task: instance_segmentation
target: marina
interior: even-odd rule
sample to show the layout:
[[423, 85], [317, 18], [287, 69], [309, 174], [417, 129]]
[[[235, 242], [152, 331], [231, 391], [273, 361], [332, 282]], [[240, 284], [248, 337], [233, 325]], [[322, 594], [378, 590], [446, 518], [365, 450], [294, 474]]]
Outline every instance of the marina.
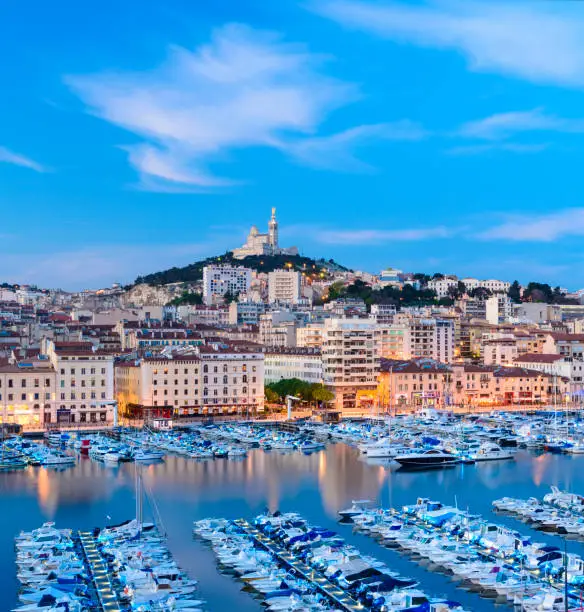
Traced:
[[[229, 425], [191, 432], [153, 433], [127, 434], [114, 439], [95, 438], [95, 449], [103, 445], [140, 447], [144, 452], [159, 451], [163, 456], [142, 463], [141, 471], [145, 492], [144, 513], [147, 521], [160, 519], [168, 536], [163, 543], [189, 578], [198, 580], [196, 601], [205, 601], [204, 609], [221, 610], [225, 604], [244, 611], [260, 609], [257, 597], [250, 597], [244, 582], [216, 569], [215, 554], [203, 543], [191, 537], [192, 522], [218, 515], [248, 530], [248, 537], [255, 537], [255, 547], [268, 546], [281, 560], [275, 569], [301, 582], [295, 588], [317, 610], [336, 593], [348, 607], [363, 603], [338, 586], [316, 581], [317, 588], [306, 584], [317, 579], [312, 566], [259, 531], [254, 519], [266, 512], [299, 513], [302, 519], [338, 535], [364, 558], [376, 560], [386, 568], [384, 572], [414, 581], [416, 590], [443, 601], [460, 602], [462, 609], [484, 612], [502, 604], [502, 599], [457, 581], [422, 560], [423, 547], [406, 556], [358, 531], [338, 527], [339, 512], [351, 509], [353, 500], [371, 500], [370, 507], [401, 507], [422, 491], [450, 506], [466, 510], [513, 532], [519, 530], [531, 541], [558, 548], [562, 558], [562, 540], [554, 533], [543, 533], [507, 514], [492, 516], [492, 501], [505, 497], [543, 500], [554, 485], [561, 491], [584, 491], [581, 455], [514, 447], [512, 460], [478, 461], [472, 464], [460, 462], [446, 469], [404, 470], [390, 458], [369, 457], [358, 447], [369, 440], [374, 444], [387, 433], [387, 425], [355, 424], [339, 428], [306, 426], [294, 432], [281, 432], [270, 428]], [[58, 469], [33, 465], [0, 475], [3, 509], [11, 537], [23, 529], [33, 529], [48, 519], [69, 527], [87, 547], [86, 558], [94, 560], [93, 574], [104, 576], [100, 558], [101, 543], [88, 539], [93, 527], [124, 522], [135, 503], [136, 469], [132, 461], [109, 462], [59, 444], [51, 450], [75, 457], [75, 463]], [[499, 578], [511, 590], [520, 582], [527, 602], [537, 584], [536, 576], [507, 569]], [[107, 566], [107, 580], [93, 586], [94, 597], [115, 606], [108, 588], [120, 590]], [[449, 444], [445, 435], [438, 445], [415, 435], [401, 435], [402, 448], [421, 449]], [[569, 542], [569, 558], [584, 556], [584, 547], [578, 539]], [[192, 456], [194, 447], [219, 449], [219, 455], [205, 458]], [[498, 562], [494, 557], [488, 571], [486, 561], [472, 567], [484, 578]], [[222, 448], [241, 447], [246, 453], [236, 456], [223, 455]], [[426, 437], [437, 437], [441, 425], [436, 423]], [[12, 560], [2, 568], [8, 576], [14, 573]], [[16, 514], [11, 511], [16, 500], [25, 511]], [[577, 585], [573, 579], [570, 587], [575, 598]], [[304, 450], [306, 444], [315, 444], [314, 450]], [[549, 581], [545, 588], [559, 588]], [[554, 510], [568, 512], [557, 505]], [[561, 587], [561, 574], [556, 582]]]

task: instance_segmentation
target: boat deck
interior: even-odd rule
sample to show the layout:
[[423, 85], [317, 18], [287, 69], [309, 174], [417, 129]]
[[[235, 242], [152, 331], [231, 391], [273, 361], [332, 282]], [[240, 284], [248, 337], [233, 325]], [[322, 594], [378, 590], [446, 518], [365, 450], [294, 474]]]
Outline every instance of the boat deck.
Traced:
[[79, 532], [78, 535], [87, 561], [92, 573], [92, 580], [103, 612], [122, 612], [110, 581], [108, 569], [96, 545], [92, 534], [88, 532]]
[[262, 547], [278, 558], [281, 563], [288, 568], [292, 569], [313, 585], [319, 592], [325, 596], [341, 609], [348, 612], [363, 611], [364, 607], [361, 603], [352, 598], [337, 585], [331, 582], [326, 578], [294, 557], [286, 550], [268, 538], [260, 531], [243, 519], [239, 519], [233, 522]]

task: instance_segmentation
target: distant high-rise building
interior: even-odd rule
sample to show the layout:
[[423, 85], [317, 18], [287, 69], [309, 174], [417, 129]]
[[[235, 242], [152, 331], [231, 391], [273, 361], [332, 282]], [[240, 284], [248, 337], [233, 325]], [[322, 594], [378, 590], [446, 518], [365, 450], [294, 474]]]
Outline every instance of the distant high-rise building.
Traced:
[[203, 267], [203, 298], [206, 304], [210, 304], [218, 298], [224, 297], [228, 292], [233, 295], [246, 294], [249, 290], [251, 283], [251, 270], [242, 266], [214, 265]]
[[270, 303], [282, 303], [293, 304], [299, 301], [301, 294], [301, 277], [299, 272], [292, 270], [276, 270], [268, 273], [268, 290]]

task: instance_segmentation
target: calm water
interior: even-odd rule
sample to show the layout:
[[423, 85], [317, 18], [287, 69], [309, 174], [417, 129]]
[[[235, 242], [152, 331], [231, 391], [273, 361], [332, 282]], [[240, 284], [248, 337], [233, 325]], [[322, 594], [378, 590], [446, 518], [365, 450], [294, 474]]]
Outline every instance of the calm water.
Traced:
[[[370, 465], [360, 459], [358, 451], [343, 444], [336, 444], [308, 457], [300, 453], [284, 454], [254, 450], [244, 460], [217, 460], [202, 462], [169, 456], [165, 463], [143, 467], [145, 487], [152, 492], [169, 537], [168, 544], [178, 563], [200, 582], [200, 594], [208, 601], [210, 610], [221, 611], [237, 605], [238, 612], [260, 610], [260, 605], [247, 594], [240, 591], [241, 584], [217, 572], [213, 552], [192, 537], [192, 521], [206, 517], [251, 518], [265, 508], [298, 511], [311, 521], [336, 530], [365, 553], [374, 555], [405, 575], [417, 578], [428, 593], [447, 596], [462, 602], [470, 611], [494, 610], [494, 603], [456, 588], [448, 578], [427, 571], [394, 551], [387, 550], [365, 536], [352, 534], [351, 528], [336, 524], [338, 510], [349, 505], [352, 499], [372, 499], [385, 506], [412, 503], [421, 495], [465, 507], [528, 533], [534, 533], [526, 526], [510, 518], [491, 514], [491, 501], [505, 495], [518, 497], [543, 496], [552, 484], [584, 494], [584, 456], [536, 455], [521, 450], [514, 461], [496, 462], [423, 472], [403, 472], [381, 465]], [[2, 521], [0, 532], [0, 568], [4, 597], [0, 609], [7, 610], [17, 604], [13, 538], [21, 529], [31, 530], [47, 520], [55, 520], [58, 527], [87, 528], [133, 517], [134, 511], [134, 466], [128, 463], [111, 469], [84, 457], [76, 467], [61, 472], [32, 467], [20, 472], [0, 474], [0, 514]], [[584, 544], [569, 542], [569, 551], [584, 555]], [[561, 541], [556, 537], [536, 532], [539, 541]]]

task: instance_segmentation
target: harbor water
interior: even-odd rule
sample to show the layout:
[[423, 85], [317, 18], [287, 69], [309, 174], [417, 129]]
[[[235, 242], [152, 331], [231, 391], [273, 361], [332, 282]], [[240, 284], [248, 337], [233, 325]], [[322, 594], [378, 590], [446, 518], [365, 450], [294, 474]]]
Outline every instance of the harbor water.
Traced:
[[[388, 550], [366, 536], [353, 533], [350, 526], [339, 524], [337, 512], [351, 505], [352, 499], [369, 499], [385, 507], [414, 503], [417, 497], [424, 496], [466, 509], [530, 535], [536, 540], [564, 546], [559, 536], [536, 532], [511, 517], [493, 514], [491, 502], [500, 497], [544, 497], [552, 484], [571, 492], [584, 493], [584, 455], [538, 454], [520, 449], [512, 461], [495, 461], [424, 471], [403, 471], [383, 460], [366, 460], [357, 449], [338, 443], [314, 453], [251, 450], [246, 458], [198, 460], [168, 455], [163, 463], [141, 466], [145, 492], [144, 519], [159, 516], [168, 537], [168, 546], [178, 564], [200, 582], [199, 595], [208, 602], [207, 609], [218, 611], [237, 608], [238, 612], [262, 609], [259, 602], [241, 590], [241, 583], [217, 571], [213, 552], [192, 535], [193, 521], [207, 517], [244, 518], [249, 520], [265, 509], [299, 512], [312, 523], [336, 530], [364, 553], [375, 556], [403, 575], [417, 579], [425, 592], [460, 601], [469, 611], [495, 610], [493, 601], [460, 589], [446, 576], [428, 571], [394, 550]], [[76, 466], [60, 470], [32, 467], [14, 472], [0, 473], [0, 514], [3, 524], [0, 533], [0, 570], [4, 579], [2, 611], [18, 605], [16, 571], [14, 560], [14, 537], [21, 530], [31, 530], [50, 519], [59, 527], [85, 530], [131, 518], [135, 513], [135, 465], [128, 462], [112, 468], [82, 455]], [[584, 541], [569, 541], [568, 551], [584, 555]]]

